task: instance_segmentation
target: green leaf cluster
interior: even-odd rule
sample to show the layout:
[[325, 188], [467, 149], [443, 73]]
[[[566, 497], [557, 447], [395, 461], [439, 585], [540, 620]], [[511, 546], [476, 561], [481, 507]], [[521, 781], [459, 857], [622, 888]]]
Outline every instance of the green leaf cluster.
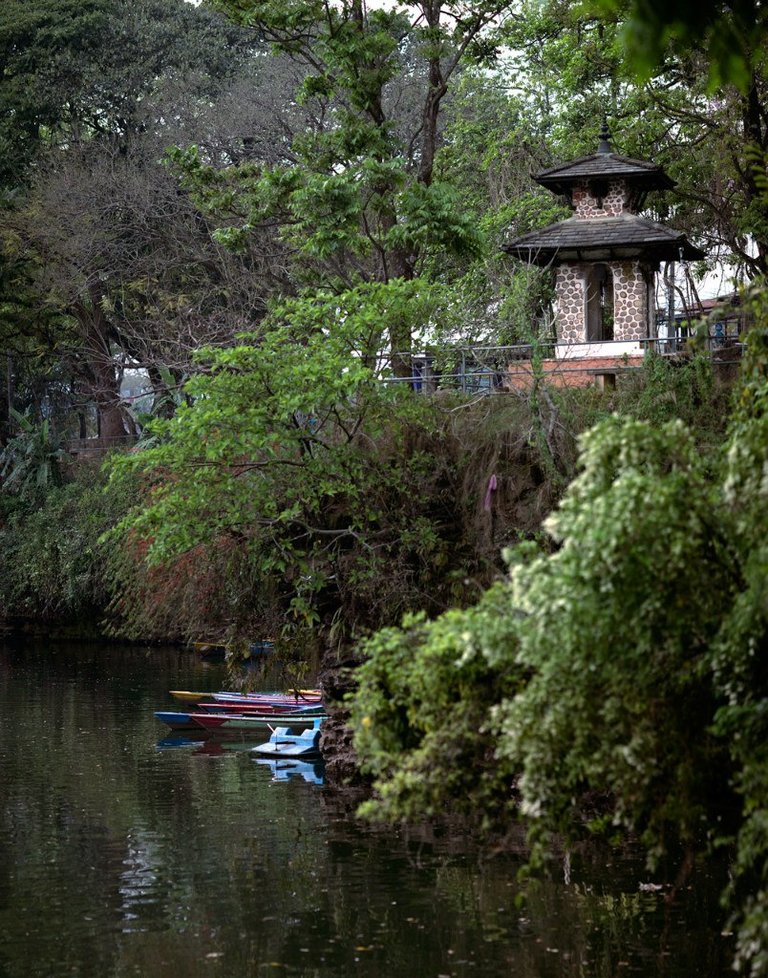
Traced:
[[0, 606], [10, 619], [60, 625], [78, 621], [82, 632], [98, 633], [101, 617], [111, 596], [106, 571], [111, 549], [101, 541], [101, 536], [127, 512], [136, 494], [136, 487], [129, 479], [114, 484], [108, 494], [104, 492], [105, 480], [97, 468], [83, 465], [77, 478], [63, 485], [49, 486], [44, 494], [0, 500], [0, 552], [3, 556], [3, 573], [0, 577]]
[[487, 826], [498, 824], [512, 813], [514, 769], [495, 754], [497, 730], [490, 713], [494, 705], [517, 690], [521, 684], [522, 670], [507, 667], [506, 657], [510, 644], [515, 644], [508, 587], [497, 583], [470, 610], [452, 610], [430, 622], [422, 615], [406, 616], [401, 628], [387, 628], [366, 641], [360, 649], [366, 658], [354, 675], [359, 684], [350, 706], [357, 752], [364, 760], [364, 770], [372, 776], [378, 797], [362, 811], [376, 818], [410, 818], [448, 814], [481, 815]]
[[18, 429], [17, 434], [10, 438], [0, 453], [0, 486], [3, 491], [29, 497], [42, 492], [51, 486], [60, 485], [62, 480], [61, 465], [67, 456], [62, 437], [55, 434], [48, 419], [44, 418], [37, 422], [27, 413], [22, 413], [12, 410], [11, 415]]
[[[439, 475], [418, 442], [430, 438], [427, 404], [377, 380], [381, 334], [388, 320], [406, 321], [424, 311], [425, 299], [416, 282], [363, 285], [342, 295], [316, 293], [275, 307], [259, 336], [241, 336], [238, 346], [200, 352], [200, 371], [185, 387], [187, 399], [170, 419], [150, 422], [147, 448], [113, 460], [116, 479], [126, 472], [143, 473], [145, 490], [134, 509], [109, 536], [117, 547], [143, 545], [139, 560], [159, 568], [226, 544], [240, 552], [254, 588], [273, 594], [287, 631], [313, 628], [333, 605], [370, 601], [369, 614], [379, 621], [391, 613], [390, 603], [409, 608], [424, 580], [437, 571], [445, 544], [430, 522], [420, 520], [420, 484]], [[248, 617], [248, 592], [238, 613]]]

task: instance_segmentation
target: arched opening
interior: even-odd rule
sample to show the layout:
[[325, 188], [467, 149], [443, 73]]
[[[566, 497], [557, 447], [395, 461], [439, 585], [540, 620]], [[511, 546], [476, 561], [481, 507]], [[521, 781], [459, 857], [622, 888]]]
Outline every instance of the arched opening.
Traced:
[[614, 294], [612, 269], [606, 264], [595, 264], [589, 268], [586, 280], [587, 288], [586, 314], [587, 340], [593, 342], [601, 342], [612, 341], [614, 337]]

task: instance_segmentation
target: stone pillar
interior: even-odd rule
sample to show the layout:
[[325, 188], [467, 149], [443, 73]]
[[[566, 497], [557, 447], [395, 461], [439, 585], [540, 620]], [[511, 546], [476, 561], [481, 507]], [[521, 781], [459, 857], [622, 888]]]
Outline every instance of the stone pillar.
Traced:
[[649, 335], [648, 283], [639, 262], [633, 261], [612, 263], [614, 279], [614, 340], [619, 341], [627, 341], [643, 339]]
[[556, 330], [558, 343], [566, 344], [584, 343], [586, 337], [586, 309], [585, 276], [584, 267], [576, 264], [563, 264], [558, 267], [555, 286], [557, 299], [557, 317]]

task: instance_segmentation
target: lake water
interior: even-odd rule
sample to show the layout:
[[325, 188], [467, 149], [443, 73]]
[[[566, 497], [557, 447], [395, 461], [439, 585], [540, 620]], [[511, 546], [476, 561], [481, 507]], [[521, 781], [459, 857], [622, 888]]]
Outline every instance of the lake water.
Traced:
[[321, 782], [319, 767], [286, 779], [246, 749], [260, 740], [167, 745], [168, 730], [154, 718], [153, 711], [174, 708], [168, 689], [217, 689], [224, 680], [222, 667], [203, 663], [186, 651], [86, 646], [0, 646], [0, 978], [198, 978], [270, 976], [393, 978], [590, 976], [605, 978], [631, 974], [709, 978], [727, 976], [728, 945], [716, 899], [723, 880], [712, 870], [699, 869], [681, 895], [670, 901], [632, 853], [593, 849], [555, 866], [521, 903], [515, 854], [485, 852], [465, 839], [424, 829], [372, 828], [356, 820], [347, 801]]

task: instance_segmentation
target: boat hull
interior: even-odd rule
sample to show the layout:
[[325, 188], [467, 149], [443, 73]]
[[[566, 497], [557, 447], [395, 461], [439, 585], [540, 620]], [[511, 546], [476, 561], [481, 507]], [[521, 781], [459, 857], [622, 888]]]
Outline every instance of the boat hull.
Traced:
[[291, 704], [295, 703], [304, 704], [320, 703], [321, 693], [317, 690], [298, 690], [290, 693], [278, 692], [240, 693], [229, 691], [209, 692], [182, 690], [170, 690], [170, 695], [176, 700], [188, 703], [198, 703], [204, 700], [219, 702], [233, 702]]
[[200, 726], [191, 718], [191, 714], [175, 711], [156, 711], [154, 714], [156, 718], [174, 730], [188, 730], [192, 729], [199, 730]]
[[213, 733], [226, 732], [232, 730], [271, 730], [279, 726], [287, 726], [298, 732], [306, 730], [314, 725], [315, 721], [327, 719], [327, 715], [314, 713], [307, 715], [296, 713], [237, 714], [233, 713], [154, 713], [157, 718], [175, 730], [203, 729]]
[[283, 713], [291, 715], [325, 715], [326, 709], [322, 704], [312, 705], [272, 703], [244, 703], [206, 702], [197, 703], [191, 712], [218, 713], [228, 713], [242, 715], [254, 715], [278, 713]]

